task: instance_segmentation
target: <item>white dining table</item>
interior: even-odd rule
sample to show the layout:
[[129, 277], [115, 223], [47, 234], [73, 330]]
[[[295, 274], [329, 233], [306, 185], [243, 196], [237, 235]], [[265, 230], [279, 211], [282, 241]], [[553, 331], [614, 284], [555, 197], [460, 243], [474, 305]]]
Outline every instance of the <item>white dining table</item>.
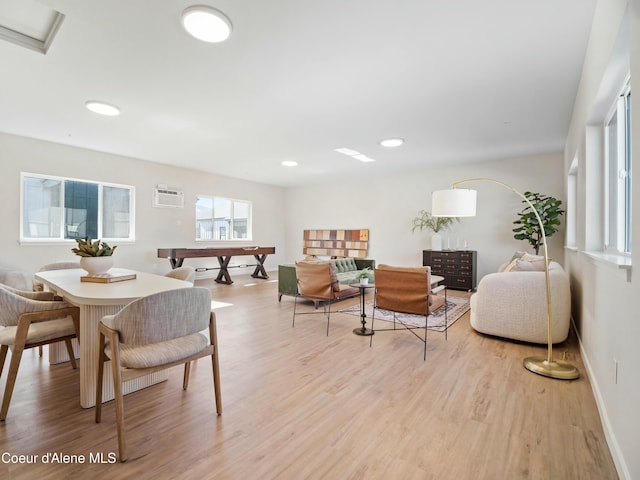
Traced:
[[[112, 268], [108, 273], [117, 276], [135, 273], [136, 279], [107, 283], [82, 282], [81, 277], [87, 274], [84, 270], [74, 269], [43, 271], [35, 274], [36, 279], [42, 282], [48, 290], [53, 291], [67, 302], [80, 308], [79, 368], [80, 372], [80, 405], [86, 409], [96, 405], [96, 385], [98, 358], [98, 322], [106, 315], [115, 314], [127, 304], [139, 298], [160, 292], [193, 286], [188, 282], [159, 275], [119, 268]], [[168, 373], [166, 370], [126, 382], [123, 390], [125, 394], [144, 388], [167, 379]], [[106, 366], [103, 384], [103, 400], [113, 399], [113, 381], [110, 367]]]

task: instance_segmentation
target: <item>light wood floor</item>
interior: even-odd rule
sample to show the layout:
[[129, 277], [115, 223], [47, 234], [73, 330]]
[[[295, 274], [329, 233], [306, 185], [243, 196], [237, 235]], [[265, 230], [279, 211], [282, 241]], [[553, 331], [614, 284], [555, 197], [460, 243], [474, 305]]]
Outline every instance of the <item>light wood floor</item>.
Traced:
[[[210, 361], [200, 360], [193, 368], [189, 391], [181, 390], [181, 368], [173, 369], [168, 381], [125, 397], [125, 412], [129, 457], [125, 464], [89, 464], [89, 454], [116, 452], [117, 446], [113, 401], [104, 405], [102, 424], [94, 424], [94, 409], [81, 409], [78, 399], [78, 374], [66, 364], [51, 366], [32, 349], [24, 355], [8, 419], [0, 425], [0, 453], [40, 456], [35, 464], [0, 463], [0, 478], [7, 479], [227, 479], [560, 479], [601, 480], [618, 478], [605, 440], [590, 384], [584, 375], [577, 381], [558, 381], [533, 374], [521, 367], [524, 356], [545, 353], [547, 349], [483, 336], [470, 329], [468, 313], [450, 328], [447, 342], [441, 333], [430, 332], [426, 363], [422, 358], [422, 346], [409, 332], [381, 332], [374, 336], [373, 348], [369, 348], [369, 339], [352, 334], [360, 318], [333, 312], [329, 337], [320, 316], [298, 316], [295, 328], [291, 327], [292, 297], [277, 301], [277, 282], [234, 276], [236, 283], [230, 286], [198, 281], [212, 289], [214, 299], [235, 304], [217, 311], [222, 385], [223, 416], [215, 415]], [[45, 464], [41, 459], [46, 454], [85, 455], [85, 463]], [[555, 352], [568, 351], [568, 359], [585, 371], [574, 340]], [[357, 302], [353, 299], [341, 303], [346, 306]], [[6, 373], [0, 381], [2, 392]]]

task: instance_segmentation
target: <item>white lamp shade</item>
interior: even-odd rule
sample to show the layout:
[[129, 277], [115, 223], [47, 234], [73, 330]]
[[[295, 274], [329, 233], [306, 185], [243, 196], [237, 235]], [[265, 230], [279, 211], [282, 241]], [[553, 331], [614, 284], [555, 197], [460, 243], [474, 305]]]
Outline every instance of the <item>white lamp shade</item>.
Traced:
[[432, 195], [432, 209], [431, 214], [435, 217], [467, 217], [476, 215], [476, 205], [477, 191], [468, 189], [450, 189], [446, 190], [434, 191]]

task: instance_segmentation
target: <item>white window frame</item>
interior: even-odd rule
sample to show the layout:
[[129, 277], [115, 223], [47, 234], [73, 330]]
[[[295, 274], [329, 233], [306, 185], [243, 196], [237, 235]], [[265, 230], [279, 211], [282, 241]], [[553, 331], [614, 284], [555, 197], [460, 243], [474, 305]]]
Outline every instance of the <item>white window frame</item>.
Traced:
[[566, 218], [566, 225], [565, 246], [569, 248], [577, 248], [577, 239], [578, 227], [577, 223], [578, 189], [578, 180], [579, 162], [577, 154], [571, 164], [567, 176], [567, 195]]
[[[252, 202], [248, 200], [230, 198], [226, 197], [207, 195], [196, 195], [195, 230], [195, 242], [226, 242], [251, 241], [253, 237], [252, 232]], [[229, 225], [228, 230], [232, 233], [233, 237], [224, 239], [214, 238], [215, 234], [213, 230], [213, 226], [211, 231], [212, 238], [205, 238], [201, 237], [200, 232], [199, 223], [201, 219], [198, 214], [198, 203], [200, 199], [210, 200], [214, 205], [218, 201], [230, 202], [231, 207], [230, 218], [228, 219]], [[235, 216], [234, 211], [237, 203], [245, 204], [248, 210], [248, 215], [246, 229], [246, 237], [236, 238], [234, 226]], [[215, 224], [216, 215], [214, 210], [211, 220], [212, 225]]]
[[[65, 217], [64, 190], [64, 185], [66, 181], [70, 181], [98, 185], [97, 238], [107, 241], [117, 241], [121, 243], [135, 242], [135, 187], [128, 185], [102, 182], [66, 177], [21, 172], [20, 177], [20, 209], [19, 242], [22, 244], [75, 244], [75, 239], [71, 239], [65, 238], [64, 230], [66, 223]], [[24, 203], [25, 195], [25, 178], [36, 178], [48, 180], [57, 181], [61, 183], [60, 197], [61, 213], [60, 228], [57, 236], [43, 237], [31, 237], [25, 236], [24, 227], [24, 223], [25, 207]], [[111, 187], [129, 190], [129, 235], [126, 237], [103, 237], [103, 187]]]
[[[630, 121], [630, 84], [627, 78], [625, 86], [617, 97], [604, 122], [605, 194], [605, 219], [604, 224], [605, 252], [626, 255], [631, 255], [631, 210], [632, 202], [631, 179], [631, 141], [629, 119]], [[616, 143], [616, 158], [610, 158], [610, 148], [611, 144], [610, 125], [614, 115], [616, 119], [616, 130], [613, 136]], [[618, 172], [612, 175], [612, 171]]]

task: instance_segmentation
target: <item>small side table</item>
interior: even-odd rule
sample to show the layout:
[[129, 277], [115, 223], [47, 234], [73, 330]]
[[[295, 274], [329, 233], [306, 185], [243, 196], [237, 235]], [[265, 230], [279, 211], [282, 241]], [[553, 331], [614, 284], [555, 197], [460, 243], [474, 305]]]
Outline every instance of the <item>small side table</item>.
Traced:
[[349, 285], [353, 287], [359, 288], [361, 296], [361, 317], [362, 327], [355, 328], [352, 333], [363, 336], [369, 336], [375, 333], [372, 329], [366, 328], [365, 298], [365, 294], [366, 290], [371, 288], [375, 288], [375, 284], [370, 283], [366, 284], [355, 283]]

